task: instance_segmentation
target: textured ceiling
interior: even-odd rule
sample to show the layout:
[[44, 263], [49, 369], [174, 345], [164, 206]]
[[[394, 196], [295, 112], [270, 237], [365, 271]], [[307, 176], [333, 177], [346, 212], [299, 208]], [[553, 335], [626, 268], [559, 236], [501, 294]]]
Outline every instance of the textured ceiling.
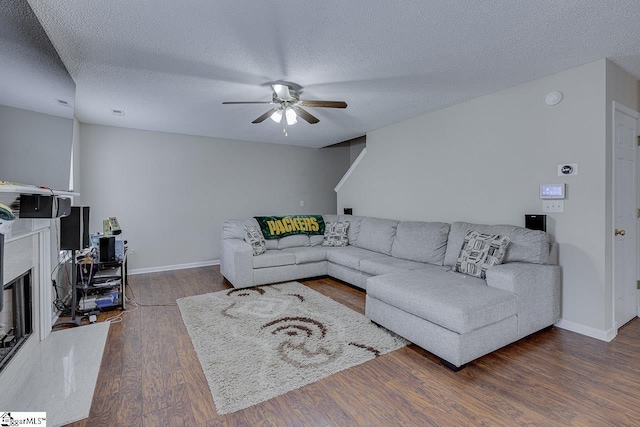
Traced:
[[[75, 84], [68, 74], [55, 49], [26, 1], [22, 0], [0, 1], [0, 104], [22, 109], [70, 119], [74, 117], [74, 109], [69, 107], [74, 103]], [[67, 106], [59, 105], [58, 100], [68, 102]]]
[[[640, 79], [640, 0], [471, 1], [429, 0], [392, 2], [365, 0], [318, 1], [294, 0], [182, 0], [28, 0], [76, 83], [76, 115], [81, 122], [243, 140], [320, 147], [357, 137], [384, 126], [579, 65], [607, 57]], [[250, 122], [270, 108], [265, 105], [222, 105], [222, 101], [271, 100], [270, 82], [291, 81], [303, 86], [301, 99], [346, 100], [347, 110], [315, 108], [308, 110], [321, 120], [314, 126], [300, 120], [284, 137], [281, 126], [269, 120], [257, 125]], [[113, 116], [111, 109], [124, 109], [126, 116]]]

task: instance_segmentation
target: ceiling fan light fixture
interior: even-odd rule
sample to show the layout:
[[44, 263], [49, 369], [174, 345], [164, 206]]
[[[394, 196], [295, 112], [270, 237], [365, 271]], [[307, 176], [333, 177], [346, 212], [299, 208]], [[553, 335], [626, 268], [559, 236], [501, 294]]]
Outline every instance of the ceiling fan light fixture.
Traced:
[[294, 84], [291, 86], [283, 84], [272, 84], [273, 93], [271, 101], [227, 101], [222, 104], [269, 104], [274, 106], [251, 122], [253, 124], [263, 123], [269, 116], [275, 123], [282, 123], [283, 116], [286, 120], [283, 126], [283, 131], [286, 136], [287, 132], [287, 127], [296, 124], [299, 117], [310, 124], [315, 124], [321, 121], [306, 110], [307, 107], [328, 108], [338, 108], [342, 109], [347, 108], [347, 103], [343, 101], [313, 100], [301, 100], [299, 94], [299, 89], [293, 89], [300, 86]]
[[285, 113], [287, 124], [290, 125], [297, 123], [297, 115], [294, 109], [289, 107], [290, 108], [287, 108]]
[[279, 109], [274, 112], [273, 113], [270, 117], [274, 122], [279, 123], [281, 122], [283, 114], [283, 110]]

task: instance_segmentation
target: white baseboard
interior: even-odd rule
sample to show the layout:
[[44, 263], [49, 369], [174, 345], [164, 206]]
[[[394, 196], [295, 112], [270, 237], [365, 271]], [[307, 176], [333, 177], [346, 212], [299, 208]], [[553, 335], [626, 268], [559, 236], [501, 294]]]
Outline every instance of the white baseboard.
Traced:
[[557, 327], [574, 332], [597, 339], [603, 341], [610, 342], [615, 338], [617, 334], [617, 330], [612, 328], [607, 330], [602, 330], [590, 327], [577, 323], [562, 319], [554, 325]]
[[219, 265], [221, 260], [210, 260], [212, 261], [207, 261], [191, 263], [173, 265], [152, 267], [147, 268], [131, 269], [128, 270], [128, 275], [135, 275], [149, 273], [169, 271], [202, 267], [208, 266]]

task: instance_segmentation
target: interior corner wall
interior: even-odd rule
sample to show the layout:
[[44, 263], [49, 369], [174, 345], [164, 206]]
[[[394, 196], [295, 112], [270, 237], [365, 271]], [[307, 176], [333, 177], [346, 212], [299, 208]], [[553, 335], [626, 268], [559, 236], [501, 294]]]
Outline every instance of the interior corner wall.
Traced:
[[[81, 154], [80, 131], [80, 122], [76, 119], [74, 119], [72, 147], [73, 157], [73, 163], [71, 167], [73, 168], [73, 176], [72, 191], [82, 194], [82, 185]], [[74, 205], [81, 205], [81, 196], [76, 196], [74, 199]]]
[[129, 259], [131, 269], [161, 269], [167, 266], [206, 263], [219, 259], [220, 230], [223, 221], [232, 218], [244, 218], [260, 215], [336, 213], [336, 195], [333, 189], [349, 166], [349, 147], [332, 147], [321, 149], [238, 141], [119, 128], [80, 123], [82, 191], [82, 204], [90, 206], [90, 226], [92, 232], [101, 230], [104, 217], [117, 216], [132, 253]]
[[[548, 231], [560, 247], [560, 263], [562, 267], [562, 319], [602, 335], [611, 326], [605, 310], [605, 175], [607, 170], [605, 156], [605, 60], [600, 60], [371, 132], [367, 134], [367, 154], [338, 192], [338, 211], [347, 206], [353, 208], [354, 214], [397, 219], [454, 222], [459, 220], [480, 223], [524, 225], [524, 214], [543, 212], [538, 188], [542, 184], [566, 183], [568, 187], [564, 213], [548, 214]], [[579, 163], [579, 176], [560, 177], [556, 171], [561, 163]], [[545, 105], [545, 96], [552, 91], [562, 91], [564, 100], [556, 106]]]

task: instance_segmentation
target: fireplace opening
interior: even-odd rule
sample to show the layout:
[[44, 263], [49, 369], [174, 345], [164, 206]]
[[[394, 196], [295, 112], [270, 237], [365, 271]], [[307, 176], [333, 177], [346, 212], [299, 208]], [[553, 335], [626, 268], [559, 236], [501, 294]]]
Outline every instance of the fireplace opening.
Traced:
[[32, 333], [33, 332], [32, 315], [32, 304], [31, 271], [29, 271], [3, 286], [3, 306], [0, 312], [0, 371], [2, 371], [9, 361]]

